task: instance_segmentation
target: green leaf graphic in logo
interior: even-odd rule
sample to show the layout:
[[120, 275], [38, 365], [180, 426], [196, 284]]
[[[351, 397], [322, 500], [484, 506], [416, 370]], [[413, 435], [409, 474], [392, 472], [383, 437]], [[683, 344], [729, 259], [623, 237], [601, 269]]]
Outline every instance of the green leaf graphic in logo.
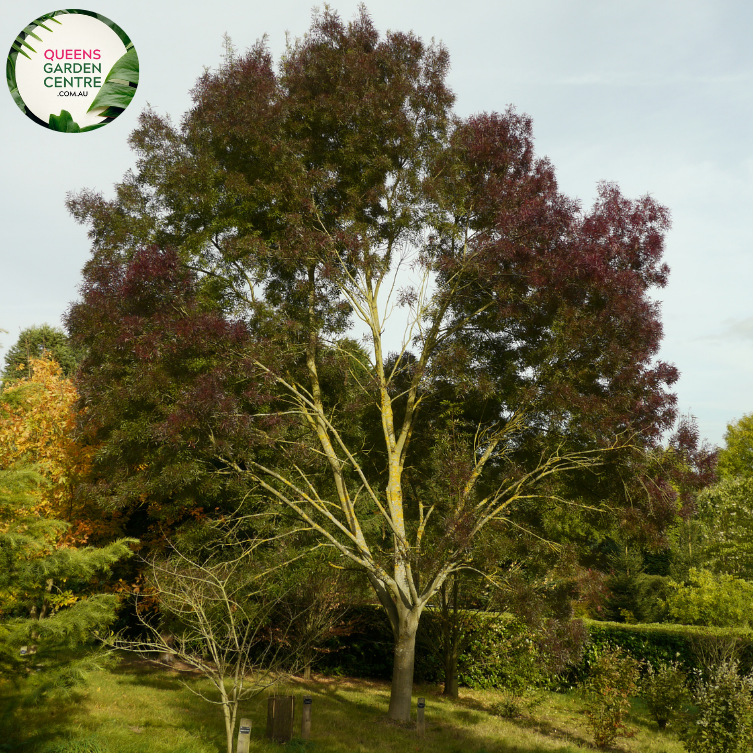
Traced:
[[74, 122], [70, 113], [66, 110], [62, 110], [59, 116], [51, 114], [49, 118], [49, 126], [51, 130], [69, 133], [76, 133], [81, 131], [79, 125]]
[[81, 128], [73, 119], [71, 114], [66, 110], [62, 110], [59, 116], [51, 114], [49, 120], [49, 129], [56, 131], [70, 133], [86, 132], [100, 128], [107, 124], [106, 122], [95, 124]]
[[[7, 58], [6, 67], [6, 79], [11, 94], [17, 106], [26, 114], [26, 107], [18, 90], [15, 68], [17, 56], [21, 54], [31, 60], [30, 56], [24, 48], [28, 49], [33, 53], [37, 52], [25, 39], [31, 37], [41, 42], [44, 41], [34, 32], [35, 28], [40, 27], [51, 33], [54, 29], [53, 23], [61, 25], [54, 17], [59, 11], [41, 16], [32, 22], [15, 38]], [[48, 22], [49, 26], [44, 23]]]
[[106, 78], [104, 83], [97, 94], [88, 111], [100, 107], [109, 108], [102, 114], [111, 117], [115, 117], [126, 108], [131, 101], [135, 93], [139, 78], [139, 67], [138, 58], [135, 48], [131, 48], [115, 63]]

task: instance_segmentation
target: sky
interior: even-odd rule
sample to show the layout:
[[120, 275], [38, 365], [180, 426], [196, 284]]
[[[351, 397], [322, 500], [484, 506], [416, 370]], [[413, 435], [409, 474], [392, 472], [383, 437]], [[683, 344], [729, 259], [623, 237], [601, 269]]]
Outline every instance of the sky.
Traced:
[[[655, 295], [661, 303], [664, 337], [659, 357], [677, 366], [682, 376], [675, 387], [680, 412], [696, 416], [703, 439], [721, 445], [727, 424], [753, 411], [753, 127], [753, 47], [750, 43], [753, 4], [745, 0], [531, 0], [525, 2], [373, 0], [366, 6], [378, 30], [413, 31], [425, 40], [440, 40], [450, 52], [449, 84], [457, 96], [455, 110], [460, 115], [503, 110], [510, 104], [532, 117], [537, 155], [548, 157], [556, 168], [560, 189], [591, 207], [599, 180], [615, 181], [630, 199], [649, 194], [672, 210], [673, 226], [668, 235], [665, 259], [672, 270], [668, 286]], [[0, 208], [0, 326], [0, 356], [16, 341], [22, 328], [41, 323], [56, 325], [77, 294], [81, 269], [90, 254], [86, 230], [66, 214], [65, 193], [90, 188], [112, 197], [113, 186], [136, 161], [126, 141], [146, 103], [177, 121], [190, 104], [189, 91], [204, 68], [218, 66], [225, 32], [241, 52], [264, 35], [276, 60], [284, 49], [286, 36], [299, 37], [309, 28], [313, 4], [283, 0], [270, 3], [212, 0], [200, 14], [175, 0], [88, 1], [82, 7], [105, 15], [121, 26], [135, 43], [140, 63], [140, 82], [133, 103], [114, 123], [86, 134], [61, 134], [35, 125], [17, 109], [9, 93], [0, 96], [0, 163], [4, 180]], [[29, 22], [57, 6], [28, 0], [3, 7], [2, 28], [6, 49]], [[356, 1], [334, 0], [329, 5], [347, 21], [356, 14]]]

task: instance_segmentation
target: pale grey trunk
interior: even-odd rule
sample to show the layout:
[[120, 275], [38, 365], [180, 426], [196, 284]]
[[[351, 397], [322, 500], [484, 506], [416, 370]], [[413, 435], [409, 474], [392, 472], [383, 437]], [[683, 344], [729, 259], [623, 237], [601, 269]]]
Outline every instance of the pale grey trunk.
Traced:
[[418, 626], [420, 613], [417, 609], [407, 609], [398, 607], [399, 618], [395, 638], [395, 644], [392, 681], [390, 702], [388, 716], [395, 721], [410, 722], [414, 668], [416, 634]]

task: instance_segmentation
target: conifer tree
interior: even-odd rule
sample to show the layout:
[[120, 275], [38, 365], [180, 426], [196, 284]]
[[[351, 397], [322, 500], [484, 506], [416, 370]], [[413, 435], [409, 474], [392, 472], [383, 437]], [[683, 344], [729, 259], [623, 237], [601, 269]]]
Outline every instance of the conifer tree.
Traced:
[[131, 553], [128, 541], [122, 540], [101, 548], [72, 548], [58, 545], [68, 525], [40, 514], [40, 499], [46, 480], [32, 467], [24, 464], [0, 470], [0, 672], [19, 681], [30, 672], [31, 664], [41, 670], [46, 682], [43, 687], [68, 687], [86, 664], [82, 649], [92, 646], [98, 632], [105, 630], [114, 620], [118, 599], [114, 594], [101, 593], [102, 582], [113, 564]]

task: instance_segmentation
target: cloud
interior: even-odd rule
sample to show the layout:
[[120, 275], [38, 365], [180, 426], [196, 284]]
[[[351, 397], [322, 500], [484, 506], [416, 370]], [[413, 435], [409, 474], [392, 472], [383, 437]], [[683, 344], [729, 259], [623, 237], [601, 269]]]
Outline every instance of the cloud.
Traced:
[[719, 339], [728, 340], [746, 340], [753, 341], [753, 316], [738, 320], [734, 319], [728, 319], [721, 323], [726, 327], [718, 337]]

